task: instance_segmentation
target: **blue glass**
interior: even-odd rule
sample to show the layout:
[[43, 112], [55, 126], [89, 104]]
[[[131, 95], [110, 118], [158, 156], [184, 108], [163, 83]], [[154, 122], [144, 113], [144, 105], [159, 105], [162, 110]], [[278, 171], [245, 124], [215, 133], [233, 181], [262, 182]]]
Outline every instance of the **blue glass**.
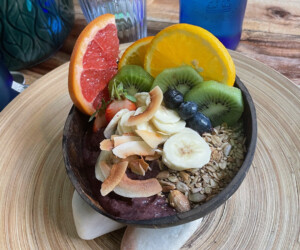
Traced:
[[209, 31], [215, 35], [224, 45], [226, 47], [230, 49], [236, 49], [241, 37], [242, 27], [245, 11], [247, 3], [247, 0], [180, 0], [180, 23], [187, 23], [199, 26]]
[[[16, 72], [12, 72], [12, 74], [10, 73], [0, 58], [0, 111], [2, 111], [7, 104], [11, 101], [21, 92], [29, 85], [24, 85], [24, 78], [21, 73]], [[16, 78], [19, 78], [14, 81], [13, 73]], [[21, 83], [17, 82], [18, 79]]]
[[2, 62], [0, 60], [0, 111], [9, 103], [10, 99], [10, 90], [9, 85], [11, 85], [12, 81], [12, 76]]

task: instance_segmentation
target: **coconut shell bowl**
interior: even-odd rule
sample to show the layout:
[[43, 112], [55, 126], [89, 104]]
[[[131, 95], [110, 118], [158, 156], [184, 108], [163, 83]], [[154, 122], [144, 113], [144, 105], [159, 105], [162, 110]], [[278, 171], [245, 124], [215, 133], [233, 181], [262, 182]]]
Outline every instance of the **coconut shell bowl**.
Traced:
[[223, 190], [206, 202], [186, 212], [176, 214], [169, 216], [144, 220], [126, 220], [112, 215], [101, 206], [97, 198], [99, 194], [100, 190], [95, 190], [91, 184], [91, 173], [95, 173], [93, 166], [93, 171], [87, 171], [86, 163], [82, 158], [82, 148], [84, 136], [90, 124], [88, 121], [89, 117], [80, 112], [76, 107], [72, 107], [68, 115], [65, 125], [63, 135], [63, 155], [67, 173], [76, 190], [83, 199], [94, 209], [101, 214], [121, 223], [143, 227], [153, 227], [157, 228], [164, 227], [168, 227], [183, 224], [203, 217], [217, 208], [228, 200], [235, 192], [239, 187], [245, 178], [248, 171], [251, 165], [255, 151], [257, 138], [257, 124], [255, 107], [251, 97], [247, 89], [237, 76], [235, 84], [242, 92], [244, 104], [244, 111], [242, 116], [245, 135], [246, 139], [245, 143], [246, 149], [244, 160], [240, 168], [229, 184]]

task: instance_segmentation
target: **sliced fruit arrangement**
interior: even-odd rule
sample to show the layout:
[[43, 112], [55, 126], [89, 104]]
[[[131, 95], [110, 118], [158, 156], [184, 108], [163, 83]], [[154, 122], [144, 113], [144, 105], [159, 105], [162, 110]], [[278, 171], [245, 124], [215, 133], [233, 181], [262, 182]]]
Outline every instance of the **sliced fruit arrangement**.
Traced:
[[243, 112], [244, 108], [242, 95], [240, 89], [233, 87], [226, 86], [214, 81], [206, 81], [196, 86], [187, 93], [184, 98], [187, 101], [192, 101], [198, 104], [198, 110], [208, 117], [209, 117], [211, 121], [213, 126], [219, 125], [225, 122], [230, 126], [235, 124], [241, 116]]
[[199, 112], [196, 113], [196, 114], [189, 119], [187, 121], [187, 126], [195, 131], [196, 131], [201, 135], [207, 132], [209, 133], [212, 132], [212, 125], [210, 119], [203, 114]]
[[188, 102], [182, 102], [178, 108], [178, 112], [180, 117], [184, 120], [190, 119], [191, 118], [196, 115], [198, 108], [197, 104], [196, 103], [187, 101]]
[[125, 65], [127, 66], [122, 67], [115, 76], [109, 83], [109, 91], [113, 96], [112, 88], [115, 84], [116, 85], [118, 86], [121, 82], [122, 83], [128, 94], [133, 95], [137, 93], [138, 92], [145, 92], [143, 91], [149, 92], [151, 88], [153, 81], [153, 77], [148, 73], [140, 66], [134, 65]]
[[100, 16], [87, 25], [78, 38], [75, 45], [70, 59], [68, 83], [70, 96], [74, 104], [78, 108], [84, 113], [91, 116], [101, 105], [101, 101], [104, 97], [102, 91], [104, 91], [109, 81], [117, 72], [117, 63], [119, 48], [119, 41], [117, 35], [117, 30], [114, 15], [108, 14]]
[[97, 18], [86, 27], [77, 41], [71, 58], [69, 76], [69, 90], [71, 98], [76, 106], [85, 114], [92, 115], [90, 120], [94, 119], [93, 131], [99, 134], [99, 129], [105, 127], [103, 134], [107, 138], [100, 143], [101, 152], [96, 165], [96, 178], [102, 182], [101, 191], [102, 196], [108, 195], [112, 191], [122, 196], [131, 198], [140, 197], [148, 197], [159, 193], [163, 190], [161, 185], [156, 178], [144, 180], [133, 180], [127, 177], [127, 169], [138, 175], [144, 175], [150, 170], [149, 161], [159, 160], [166, 167], [178, 171], [203, 168], [215, 153], [204, 139], [207, 134], [211, 135], [213, 128], [224, 123], [232, 127], [240, 118], [244, 110], [242, 92], [233, 86], [235, 79], [235, 67], [229, 53], [216, 37], [202, 28], [186, 24], [177, 24], [169, 27], [160, 32], [154, 37], [149, 37], [141, 39], [132, 44], [123, 54], [117, 66], [119, 44], [114, 16], [107, 14]]
[[[105, 185], [101, 189], [101, 194], [106, 196], [109, 192], [113, 191], [126, 197], [139, 197], [140, 193], [136, 189], [135, 193], [122, 190], [122, 178], [127, 178], [126, 173], [123, 169], [124, 166], [130, 166], [131, 171], [144, 176], [149, 167], [148, 163], [142, 157], [153, 157], [152, 160], [162, 157], [162, 162], [169, 168], [176, 170], [182, 170], [192, 168], [200, 168], [209, 162], [211, 153], [209, 146], [199, 134], [193, 130], [185, 127], [186, 122], [182, 120], [176, 111], [169, 109], [162, 104], [163, 94], [157, 85], [149, 94], [137, 95], [147, 100], [149, 95], [150, 101], [140, 102], [143, 106], [138, 107], [136, 111], [130, 111], [127, 109], [120, 110], [111, 120], [104, 131], [104, 134], [107, 138], [100, 143], [101, 154], [100, 159], [103, 151], [111, 152], [110, 158], [104, 162], [99, 160], [98, 168], [98, 175]], [[156, 188], [147, 194], [152, 195], [162, 190]], [[118, 162], [127, 162], [121, 165], [121, 169], [117, 170]], [[151, 185], [156, 186], [153, 179]], [[143, 197], [147, 197], [144, 191]]]
[[138, 65], [142, 67], [144, 66], [144, 61], [145, 55], [151, 41], [152, 41], [153, 37], [154, 36], [151, 36], [143, 38], [135, 42], [125, 50], [119, 62], [118, 67], [120, 70], [123, 66], [128, 65]]
[[169, 109], [174, 109], [178, 108], [181, 104], [183, 102], [184, 98], [182, 93], [175, 89], [168, 89], [164, 94], [164, 100], [166, 107], [171, 108]]
[[135, 99], [132, 95], [131, 97], [124, 88], [122, 83], [118, 84], [120, 85], [113, 84], [111, 94], [111, 99], [108, 104], [105, 110], [105, 117], [107, 122], [110, 122], [119, 111], [123, 109], [126, 109], [130, 111], [136, 110]]
[[122, 115], [130, 111], [127, 109], [121, 109], [115, 114], [106, 127], [104, 131], [104, 135], [106, 138], [110, 138], [112, 136], [116, 129], [119, 121], [121, 119]]
[[162, 102], [163, 98], [163, 94], [160, 88], [158, 87], [156, 87], [150, 91], [149, 94], [150, 98], [150, 102], [149, 104], [143, 112], [133, 116], [129, 117], [127, 122], [126, 124], [127, 126], [131, 126], [141, 124], [150, 120], [158, 110]]
[[199, 74], [193, 67], [189, 66], [180, 66], [180, 67], [164, 69], [155, 79], [153, 83], [152, 88], [156, 87], [154, 86], [159, 86], [162, 90], [164, 93], [168, 88], [172, 89], [175, 89], [182, 93], [183, 95], [187, 93], [191, 88], [200, 83], [204, 80], [203, 79]]
[[184, 120], [186, 120], [187, 124], [186, 125], [196, 131], [201, 135], [206, 132], [211, 132], [212, 130], [212, 126], [210, 121], [209, 118], [204, 115], [198, 111], [198, 107], [197, 103], [189, 101], [184, 102], [182, 93], [174, 89], [168, 89], [164, 94], [165, 99], [165, 103], [168, 108], [176, 109], [178, 112], [180, 118]]
[[106, 121], [111, 121], [111, 120], [115, 115], [117, 113], [121, 110], [125, 108], [126, 109], [130, 110], [134, 110], [136, 109], [136, 105], [131, 101], [125, 98], [126, 99], [114, 100], [108, 105], [106, 109], [105, 114]]
[[155, 36], [151, 42], [145, 56], [144, 66], [145, 70], [151, 74], [155, 78], [165, 69], [177, 67], [183, 65], [188, 65], [195, 66], [202, 71], [200, 74], [205, 80], [214, 80], [228, 85], [233, 86], [235, 79], [235, 66], [228, 51], [218, 39], [208, 31], [197, 26], [186, 24], [175, 24], [164, 29]]
[[169, 168], [180, 171], [182, 170], [201, 167], [208, 163], [210, 159], [211, 151], [208, 145], [202, 137], [198, 133], [191, 129], [186, 128], [186, 129], [180, 132], [173, 135], [168, 139], [164, 145], [163, 149], [163, 153], [162, 160]]

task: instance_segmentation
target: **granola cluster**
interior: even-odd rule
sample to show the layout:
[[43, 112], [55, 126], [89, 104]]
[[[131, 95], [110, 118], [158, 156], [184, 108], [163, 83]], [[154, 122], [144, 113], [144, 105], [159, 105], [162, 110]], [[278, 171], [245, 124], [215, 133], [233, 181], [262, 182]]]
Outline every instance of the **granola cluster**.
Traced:
[[[190, 206], [186, 206], [186, 211], [199, 205], [204, 203], [209, 200], [225, 188], [229, 184], [240, 168], [244, 160], [244, 156], [246, 151], [245, 141], [246, 141], [241, 124], [231, 129], [224, 124], [214, 128], [212, 133], [206, 133], [202, 135], [205, 140], [209, 145], [212, 151], [210, 162], [200, 169], [193, 169], [182, 171], [177, 171], [169, 169], [162, 165], [162, 171], [158, 174], [157, 178], [162, 186], [165, 193], [171, 192], [170, 193], [168, 198], [170, 203], [176, 210], [180, 203], [189, 201]], [[179, 201], [177, 206], [174, 202], [174, 198], [172, 194], [172, 190], [177, 190], [184, 194]], [[182, 208], [179, 209], [182, 213]], [[174, 193], [178, 196], [178, 193]]]

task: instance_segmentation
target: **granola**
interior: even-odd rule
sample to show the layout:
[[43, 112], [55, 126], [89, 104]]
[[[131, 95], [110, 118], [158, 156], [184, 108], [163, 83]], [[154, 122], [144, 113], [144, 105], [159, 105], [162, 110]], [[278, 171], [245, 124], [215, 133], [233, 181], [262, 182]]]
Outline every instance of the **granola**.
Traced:
[[160, 183], [163, 187], [163, 192], [175, 192], [172, 190], [178, 190], [189, 200], [191, 209], [206, 202], [223, 190], [228, 185], [240, 168], [244, 160], [244, 156], [246, 151], [245, 141], [246, 141], [241, 124], [233, 128], [227, 127], [226, 123], [218, 126], [213, 129], [212, 133], [204, 133], [202, 136], [209, 145], [212, 152], [209, 163], [199, 169], [192, 169], [181, 171], [174, 171], [163, 166], [161, 171], [157, 177]]

